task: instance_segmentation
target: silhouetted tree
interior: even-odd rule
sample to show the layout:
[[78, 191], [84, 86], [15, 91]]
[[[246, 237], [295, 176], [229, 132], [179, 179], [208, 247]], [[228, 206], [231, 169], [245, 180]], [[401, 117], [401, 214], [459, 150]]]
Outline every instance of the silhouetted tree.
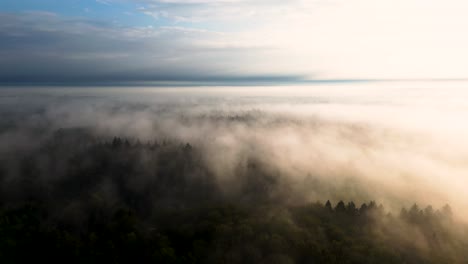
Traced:
[[452, 214], [452, 210], [451, 208], [447, 203], [444, 207], [443, 205], [442, 212], [442, 214], [446, 217], [451, 218], [453, 213]]
[[346, 210], [349, 214], [354, 215], [357, 211], [357, 209], [354, 202], [351, 201], [350, 203], [349, 201], [346, 207]]
[[[422, 210], [416, 204], [408, 211], [401, 208], [400, 217], [392, 217], [382, 205], [376, 206], [375, 202], [364, 203], [358, 210], [354, 202], [339, 201], [334, 208], [329, 200], [312, 204], [290, 203], [283, 189], [277, 173], [259, 160], [251, 159], [237, 168], [238, 191], [228, 194], [219, 188], [218, 180], [205, 163], [196, 145], [167, 140], [143, 142], [119, 137], [95, 140], [79, 130], [62, 130], [51, 140], [43, 142], [43, 146], [18, 158], [15, 170], [11, 170], [11, 165], [0, 157], [0, 245], [0, 263], [29, 263], [43, 258], [53, 263], [280, 263], [465, 263], [468, 259], [468, 227], [450, 220], [453, 212], [448, 204], [435, 213], [431, 205]], [[414, 243], [417, 238], [425, 246], [421, 251]]]
[[341, 212], [341, 213], [346, 211], [345, 205], [343, 201], [339, 201], [335, 207], [335, 211], [337, 212]]
[[360, 208], [359, 211], [360, 215], [365, 215], [367, 213], [368, 209], [368, 207], [366, 203], [363, 203]]

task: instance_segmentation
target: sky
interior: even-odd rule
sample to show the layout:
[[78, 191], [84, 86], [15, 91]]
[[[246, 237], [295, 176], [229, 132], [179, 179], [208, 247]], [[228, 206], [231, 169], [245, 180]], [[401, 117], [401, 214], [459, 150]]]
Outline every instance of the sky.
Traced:
[[198, 0], [1, 0], [0, 8], [0, 83], [29, 82], [180, 82], [298, 82], [319, 80], [468, 79], [468, 35], [465, 30], [468, 26], [468, 3], [462, 0]]

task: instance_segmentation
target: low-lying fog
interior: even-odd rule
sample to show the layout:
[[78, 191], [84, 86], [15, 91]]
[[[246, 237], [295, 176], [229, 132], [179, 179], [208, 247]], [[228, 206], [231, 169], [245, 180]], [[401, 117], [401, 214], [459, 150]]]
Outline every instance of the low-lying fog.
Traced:
[[172, 139], [188, 142], [202, 149], [204, 161], [217, 177], [220, 185], [227, 192], [234, 188], [236, 180], [235, 167], [251, 157], [268, 166], [290, 182], [294, 192], [307, 201], [324, 200], [353, 200], [359, 202], [373, 200], [384, 203], [389, 208], [409, 207], [415, 202], [423, 206], [430, 204], [438, 208], [449, 202], [457, 215], [466, 220], [468, 201], [468, 122], [468, 82], [396, 82], [390, 83], [370, 82], [281, 87], [174, 87], [166, 88], [108, 87], [96, 88], [80, 87], [70, 88], [62, 87], [0, 88], [0, 156], [7, 157], [35, 147], [58, 129], [83, 127], [92, 131], [98, 137], [127, 137], [137, 140]]

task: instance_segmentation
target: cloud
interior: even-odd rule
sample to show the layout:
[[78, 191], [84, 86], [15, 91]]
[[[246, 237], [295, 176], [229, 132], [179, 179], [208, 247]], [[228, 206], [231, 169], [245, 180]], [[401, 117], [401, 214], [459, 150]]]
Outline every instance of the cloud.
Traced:
[[[365, 0], [337, 1], [318, 0], [314, 1], [296, 0], [289, 1], [243, 0], [218, 1], [146, 0], [134, 0], [137, 10], [129, 10], [140, 16], [150, 16], [154, 18], [153, 24], [139, 27], [118, 25], [112, 22], [67, 17], [59, 14], [45, 13], [0, 14], [1, 54], [3, 59], [0, 65], [2, 81], [15, 80], [62, 79], [87, 80], [180, 80], [207, 79], [211, 76], [241, 79], [246, 76], [269, 76], [329, 79], [402, 79], [466, 78], [468, 37], [464, 33], [468, 20], [462, 11], [468, 7], [464, 1], [452, 0], [448, 2], [411, 0], [390, 2]], [[118, 2], [104, 1], [110, 5]]]
[[184, 1], [180, 0], [168, 1], [146, 0], [140, 11], [158, 19], [165, 18], [179, 23], [185, 22], [215, 25], [226, 30], [242, 32], [252, 43], [265, 38], [280, 51], [274, 59], [287, 65], [283, 69], [291, 68], [325, 78], [467, 78], [464, 70], [467, 66], [468, 53], [463, 47], [468, 44], [468, 38], [463, 33], [468, 24], [468, 20], [461, 10], [465, 10], [468, 6], [464, 1], [452, 0], [447, 2], [411, 0], [385, 1], [360, 0], [342, 1], [304, 1], [300, 0], [284, 1], [243, 0], [235, 1]]
[[[145, 141], [172, 139], [182, 143], [189, 142], [199, 150], [210, 171], [227, 191], [240, 182], [238, 168], [244, 168], [252, 160], [265, 167], [266, 172], [280, 175], [285, 187], [291, 189], [291, 195], [310, 201], [329, 199], [362, 202], [374, 199], [394, 208], [410, 205], [414, 202], [439, 207], [448, 202], [467, 220], [468, 216], [463, 210], [468, 204], [468, 196], [465, 191], [468, 180], [465, 176], [468, 169], [466, 161], [468, 145], [464, 139], [468, 128], [462, 121], [467, 114], [462, 98], [466, 97], [466, 84], [403, 84], [378, 85], [373, 83], [364, 85], [308, 87], [301, 89], [290, 87], [244, 88], [185, 88], [131, 89], [123, 88], [79, 89], [13, 89], [2, 92], [0, 111], [7, 118], [0, 120], [0, 153], [19, 152], [37, 144], [60, 128], [86, 128], [99, 137], [111, 138], [115, 136], [127, 137]], [[450, 89], [450, 93], [441, 92], [441, 87]], [[20, 102], [27, 107], [16, 108]], [[15, 155], [1, 155], [6, 159]]]
[[96, 2], [102, 4], [106, 5], [110, 5], [112, 1], [113, 0], [96, 0]]
[[182, 27], [119, 27], [112, 24], [82, 19], [72, 19], [49, 13], [34, 12], [20, 15], [0, 14], [0, 51], [2, 58], [0, 65], [0, 80], [7, 81], [24, 80], [28, 81], [43, 80], [53, 81], [70, 80], [128, 80], [179, 80], [204, 79], [228, 77], [233, 78], [245, 76], [270, 76], [269, 70], [252, 72], [243, 69], [242, 64], [261, 59], [256, 52], [270, 49], [266, 46], [246, 42], [226, 33]]
[[222, 21], [225, 23], [231, 23], [248, 25], [239, 21], [247, 19], [250, 27], [255, 26], [255, 22], [260, 22], [259, 19], [273, 15], [278, 14], [291, 8], [295, 8], [296, 1], [244, 1], [240, 0], [222, 1], [176, 1], [143, 1], [147, 4], [139, 8], [140, 11], [157, 19], [162, 17], [172, 19], [178, 22], [194, 22], [217, 21]]

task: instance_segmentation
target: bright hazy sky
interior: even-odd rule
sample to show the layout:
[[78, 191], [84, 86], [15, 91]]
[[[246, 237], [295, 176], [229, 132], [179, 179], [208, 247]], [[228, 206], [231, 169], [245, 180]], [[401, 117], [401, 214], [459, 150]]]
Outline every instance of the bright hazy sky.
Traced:
[[468, 78], [468, 1], [462, 0], [247, 0], [0, 0], [0, 81], [208, 81], [297, 81], [308, 79], [408, 79]]

